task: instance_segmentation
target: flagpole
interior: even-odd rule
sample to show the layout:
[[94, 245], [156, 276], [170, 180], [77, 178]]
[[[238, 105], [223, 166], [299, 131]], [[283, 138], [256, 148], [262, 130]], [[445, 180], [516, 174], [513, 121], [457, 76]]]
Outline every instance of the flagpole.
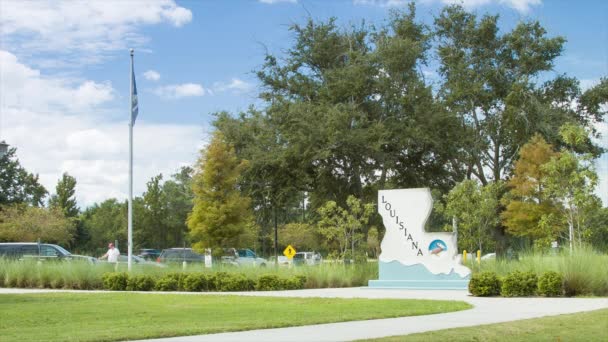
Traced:
[[130, 92], [129, 115], [129, 183], [128, 206], [128, 270], [131, 271], [132, 265], [132, 205], [133, 179], [133, 116], [132, 112], [133, 108], [133, 62], [134, 50], [130, 48], [131, 64], [131, 72], [129, 76], [130, 80]]

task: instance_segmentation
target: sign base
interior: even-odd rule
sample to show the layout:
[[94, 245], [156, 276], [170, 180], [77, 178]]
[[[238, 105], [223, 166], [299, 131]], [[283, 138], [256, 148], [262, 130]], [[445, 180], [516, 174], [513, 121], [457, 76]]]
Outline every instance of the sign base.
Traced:
[[431, 289], [444, 290], [468, 290], [469, 276], [462, 277], [454, 272], [447, 274], [434, 274], [428, 271], [426, 267], [420, 264], [408, 266], [404, 265], [397, 261], [387, 262], [379, 261], [379, 280], [370, 280], [368, 284], [369, 288], [389, 288], [412, 289], [423, 289], [427, 290]]

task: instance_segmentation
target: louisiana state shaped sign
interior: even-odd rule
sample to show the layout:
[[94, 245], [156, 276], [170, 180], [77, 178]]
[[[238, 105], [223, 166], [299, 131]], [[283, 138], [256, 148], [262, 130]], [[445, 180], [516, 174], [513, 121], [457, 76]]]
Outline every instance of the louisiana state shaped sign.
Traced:
[[382, 190], [378, 192], [378, 210], [382, 218], [386, 230], [381, 245], [381, 253], [379, 257], [379, 280], [370, 280], [369, 286], [379, 288], [387, 287], [396, 288], [429, 289], [467, 289], [470, 270], [461, 264], [457, 246], [457, 234], [452, 232], [426, 232], [424, 226], [433, 208], [433, 202], [429, 188]]

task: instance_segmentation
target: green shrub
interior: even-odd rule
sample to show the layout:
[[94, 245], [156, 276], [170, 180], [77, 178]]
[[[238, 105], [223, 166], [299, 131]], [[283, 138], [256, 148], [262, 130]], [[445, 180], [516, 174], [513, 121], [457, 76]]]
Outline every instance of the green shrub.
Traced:
[[259, 291], [267, 291], [278, 290], [282, 289], [283, 285], [281, 280], [278, 275], [270, 274], [268, 275], [264, 275], [259, 277], [256, 284], [255, 289]]
[[235, 274], [225, 273], [223, 276], [216, 278], [216, 282], [217, 290], [222, 292], [235, 291], [252, 291], [255, 287], [255, 282], [242, 274]]
[[259, 291], [284, 290], [289, 290], [302, 289], [306, 283], [307, 277], [303, 275], [296, 275], [292, 277], [288, 278], [282, 278], [273, 274], [268, 275], [264, 275], [258, 278], [257, 282], [255, 285], [255, 289]]
[[475, 296], [495, 296], [500, 294], [501, 284], [500, 280], [497, 275], [493, 272], [481, 272], [483, 273], [474, 274], [471, 278], [468, 285], [470, 293]]
[[155, 283], [154, 279], [150, 276], [146, 275], [139, 275], [133, 276], [128, 278], [127, 283], [126, 290], [131, 291], [152, 291], [155, 287]]
[[536, 292], [538, 280], [536, 274], [532, 272], [526, 272], [516, 271], [507, 275], [503, 280], [501, 290], [501, 295], [507, 297], [533, 296]]
[[219, 289], [222, 283], [222, 279], [230, 275], [226, 272], [215, 272], [210, 276], [208, 277], [207, 286], [207, 291], [219, 291]]
[[[107, 273], [102, 276], [104, 289], [108, 290], [119, 291], [124, 291], [127, 286], [128, 274], [121, 272], [114, 273]], [[53, 282], [50, 283], [53, 288], [58, 288], [53, 286]]]
[[563, 293], [563, 276], [559, 273], [553, 271], [549, 271], [544, 273], [539, 277], [538, 282], [538, 294], [543, 296], [552, 297], [561, 296]]
[[191, 292], [206, 291], [209, 286], [209, 278], [206, 274], [202, 273], [191, 273], [184, 278], [183, 283], [184, 290]]
[[156, 291], [177, 291], [179, 288], [179, 281], [180, 277], [175, 276], [175, 274], [167, 274], [156, 281], [155, 288]]
[[184, 281], [187, 275], [183, 273], [168, 273], [163, 276], [157, 280], [155, 287], [156, 291], [180, 291], [184, 290]]
[[303, 289], [306, 282], [306, 277], [301, 275], [297, 275], [293, 277], [281, 279], [282, 290], [292, 290]]

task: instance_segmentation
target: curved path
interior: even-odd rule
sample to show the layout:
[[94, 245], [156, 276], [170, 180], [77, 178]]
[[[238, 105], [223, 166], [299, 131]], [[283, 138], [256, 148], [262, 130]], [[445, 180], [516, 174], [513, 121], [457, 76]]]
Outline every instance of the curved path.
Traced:
[[[573, 313], [608, 308], [608, 298], [482, 298], [469, 296], [467, 291], [419, 290], [345, 288], [343, 289], [323, 289], [284, 291], [252, 292], [222, 293], [235, 295], [254, 296], [295, 297], [358, 298], [430, 299], [445, 300], [461, 300], [474, 305], [473, 309], [449, 313], [420, 316], [334, 323], [284, 328], [255, 330], [238, 332], [156, 339], [147, 341], [180, 342], [209, 341], [287, 341], [291, 342], [302, 341], [347, 341], [408, 334], [436, 330], [496, 323], [563, 314]], [[58, 290], [38, 290], [0, 289], [0, 293], [30, 293], [53, 292]], [[221, 293], [182, 293], [186, 295], [208, 295]], [[177, 292], [158, 292], [164, 294]]]

